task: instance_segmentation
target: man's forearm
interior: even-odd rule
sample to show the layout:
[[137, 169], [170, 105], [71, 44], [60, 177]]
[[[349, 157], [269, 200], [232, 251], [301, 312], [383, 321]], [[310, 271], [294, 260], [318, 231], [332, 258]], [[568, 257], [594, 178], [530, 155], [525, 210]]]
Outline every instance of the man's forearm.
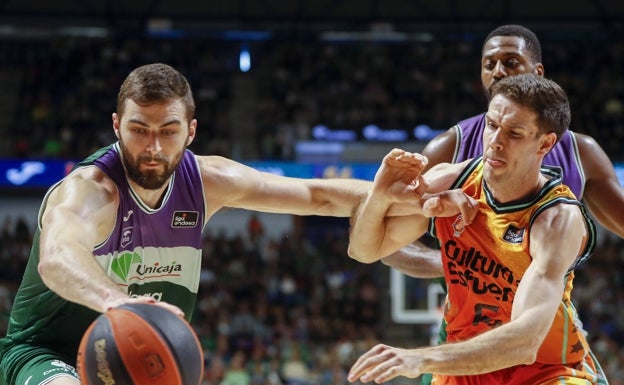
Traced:
[[533, 363], [541, 342], [539, 338], [534, 338], [526, 327], [520, 323], [512, 322], [472, 338], [464, 341], [419, 349], [424, 356], [422, 372], [450, 375], [472, 375], [486, 373], [517, 365]]
[[309, 180], [304, 180], [311, 192], [315, 203], [313, 207], [313, 215], [324, 215], [340, 217], [348, 217], [352, 215], [353, 211], [366, 196], [368, 191], [372, 187], [372, 182], [364, 180], [352, 179], [311, 179]]
[[368, 194], [353, 216], [351, 222], [349, 249], [348, 250], [349, 256], [361, 262], [367, 263], [371, 263], [380, 259], [383, 255], [379, 256], [378, 251], [385, 236], [386, 230], [386, 215], [392, 203], [390, 200], [378, 195], [371, 191]]
[[442, 264], [442, 259], [439, 250], [430, 248], [419, 242], [415, 242], [406, 246], [392, 254], [381, 259], [383, 263], [409, 276], [417, 278], [437, 278], [445, 276]]
[[109, 305], [129, 296], [116, 285], [107, 277], [101, 267], [93, 261], [88, 261], [83, 258], [84, 263], [78, 258], [67, 258], [68, 252], [62, 257], [47, 256], [39, 265], [39, 270], [43, 281], [54, 292], [68, 301], [74, 302], [99, 312], [106, 311]]

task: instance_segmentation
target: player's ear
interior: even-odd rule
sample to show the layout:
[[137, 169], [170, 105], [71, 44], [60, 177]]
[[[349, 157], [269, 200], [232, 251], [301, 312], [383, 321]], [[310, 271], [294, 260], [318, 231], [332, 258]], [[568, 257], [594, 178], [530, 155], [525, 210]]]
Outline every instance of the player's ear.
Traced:
[[545, 72], [545, 69], [542, 63], [537, 63], [534, 70], [534, 73], [539, 76], [544, 76]]
[[540, 146], [539, 151], [545, 155], [546, 154], [554, 147], [557, 141], [557, 135], [553, 132], [551, 132], [544, 135], [543, 136]]
[[186, 146], [189, 146], [193, 141], [196, 134], [197, 125], [197, 121], [198, 120], [194, 119], [190, 122], [189, 127], [189, 135], [186, 141]]
[[119, 123], [120, 118], [117, 113], [113, 113], [112, 116], [112, 120], [114, 132], [117, 139], [120, 139], [119, 129], [120, 121]]

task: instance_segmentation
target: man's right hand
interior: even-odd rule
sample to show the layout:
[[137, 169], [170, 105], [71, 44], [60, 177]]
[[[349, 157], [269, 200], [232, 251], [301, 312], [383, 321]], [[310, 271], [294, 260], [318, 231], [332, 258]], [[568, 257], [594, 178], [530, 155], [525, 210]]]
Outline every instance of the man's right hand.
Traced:
[[121, 297], [110, 301], [106, 304], [105, 309], [110, 310], [121, 305], [138, 303], [153, 304], [164, 308], [170, 311], [183, 318], [185, 318], [185, 314], [181, 309], [174, 305], [170, 304], [166, 302], [159, 301], [149, 296], [139, 296], [135, 297]]
[[427, 158], [417, 153], [412, 153], [396, 148], [389, 152], [384, 158], [380, 167], [375, 176], [373, 188], [376, 192], [377, 196], [381, 195], [386, 197], [393, 202], [400, 203], [408, 203], [419, 201], [426, 189], [420, 177], [423, 170], [427, 164]]
[[478, 212], [478, 201], [467, 195], [460, 189], [455, 189], [433, 194], [424, 194], [421, 199], [422, 203], [422, 214], [427, 217], [448, 217], [460, 214], [464, 226], [471, 224]]

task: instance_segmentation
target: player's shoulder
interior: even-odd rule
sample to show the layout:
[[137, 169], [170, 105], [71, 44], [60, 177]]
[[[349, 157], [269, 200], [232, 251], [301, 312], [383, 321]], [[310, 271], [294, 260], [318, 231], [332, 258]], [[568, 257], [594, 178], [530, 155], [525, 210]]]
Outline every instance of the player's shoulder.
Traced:
[[554, 228], [556, 222], [559, 226], [567, 221], [572, 220], [583, 220], [582, 210], [578, 204], [571, 203], [575, 201], [567, 199], [569, 200], [557, 200], [563, 204], [550, 204], [542, 206], [543, 210], [539, 210], [539, 215], [536, 216], [533, 223], [534, 226], [543, 226], [546, 228], [550, 229]]
[[608, 157], [605, 151], [597, 141], [592, 136], [571, 131], [569, 132], [574, 138], [578, 151], [578, 155], [584, 168], [588, 168], [593, 169], [592, 165], [603, 167], [604, 166], [612, 166], [611, 162]]
[[214, 188], [225, 188], [228, 186], [236, 186], [244, 182], [255, 177], [257, 172], [256, 170], [242, 163], [222, 156], [214, 155], [209, 155], [205, 156], [196, 156], [199, 165], [201, 176], [205, 184]]
[[460, 121], [456, 124], [456, 126], [463, 130], [465, 130], [471, 128], [475, 128], [481, 129], [483, 126], [482, 122], [485, 120], [486, 113], [484, 112], [464, 119]]
[[118, 186], [110, 179], [108, 175], [95, 166], [91, 165], [89, 166], [81, 167], [74, 170], [51, 188], [46, 195], [46, 207], [62, 206], [65, 207], [73, 206], [92, 207], [100, 206], [110, 203], [120, 201]]
[[587, 134], [584, 134], [569, 130], [568, 130], [570, 134], [574, 139], [578, 146], [581, 152], [584, 148], [589, 150], [594, 149], [598, 149], [602, 150], [600, 144], [591, 136]]
[[201, 170], [202, 174], [206, 174], [227, 172], [240, 166], [244, 166], [238, 162], [223, 156], [215, 155], [195, 155], [199, 166]]
[[460, 140], [458, 132], [456, 130], [456, 125], [439, 134], [427, 143], [421, 152], [429, 159], [429, 163], [426, 169], [428, 169], [437, 164], [442, 163], [452, 162], [457, 148], [458, 141]]
[[116, 185], [104, 171], [94, 165], [89, 165], [77, 168], [64, 177], [60, 185], [68, 186], [72, 186], [72, 188], [89, 189], [101, 189], [112, 190], [116, 189]]

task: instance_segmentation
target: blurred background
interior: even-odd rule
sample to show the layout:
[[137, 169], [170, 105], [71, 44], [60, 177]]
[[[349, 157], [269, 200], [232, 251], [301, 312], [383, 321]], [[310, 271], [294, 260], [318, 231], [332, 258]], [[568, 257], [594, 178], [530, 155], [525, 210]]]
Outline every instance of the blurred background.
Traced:
[[[480, 48], [487, 33], [500, 24], [523, 24], [536, 32], [541, 41], [546, 76], [560, 83], [568, 93], [572, 105], [573, 130], [593, 136], [608, 154], [618, 172], [624, 174], [624, 11], [624, 1], [572, 0], [564, 3], [529, 0], [521, 2], [504, 1], [312, 0], [148, 1], [0, 0], [0, 333], [4, 333], [10, 307], [28, 255], [40, 200], [48, 187], [65, 175], [74, 162], [114, 140], [111, 122], [120, 83], [135, 66], [162, 61], [177, 68], [189, 78], [197, 104], [198, 136], [190, 148], [197, 153], [223, 155], [266, 171], [298, 177], [337, 177], [371, 179], [383, 155], [395, 146], [418, 152], [432, 137], [462, 119], [486, 110], [480, 79]], [[346, 384], [346, 372], [359, 354], [378, 341], [410, 348], [435, 341], [441, 300], [440, 287], [431, 281], [407, 278], [380, 264], [362, 265], [346, 257], [348, 223], [346, 219], [274, 215], [226, 209], [211, 220], [205, 231], [201, 287], [193, 322], [206, 352], [206, 384]], [[624, 256], [622, 240], [600, 228], [600, 241], [593, 258], [578, 271], [574, 296], [594, 349], [612, 384], [624, 384]], [[415, 383], [398, 378], [392, 384]]]

